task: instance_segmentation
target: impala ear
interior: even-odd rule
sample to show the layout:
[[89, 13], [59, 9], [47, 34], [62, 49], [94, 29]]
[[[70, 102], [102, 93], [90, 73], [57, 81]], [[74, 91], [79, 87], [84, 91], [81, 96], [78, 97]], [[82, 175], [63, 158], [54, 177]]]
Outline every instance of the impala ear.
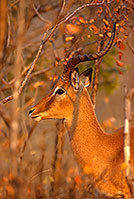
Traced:
[[71, 84], [75, 91], [76, 91], [76, 93], [79, 88], [79, 73], [77, 68], [75, 68], [73, 72], [71, 74], [71, 79], [70, 77], [71, 81]]
[[83, 80], [81, 81], [84, 83], [85, 87], [87, 87], [91, 84], [92, 78], [93, 69], [91, 68], [88, 69], [80, 74], [80, 77], [81, 75]]

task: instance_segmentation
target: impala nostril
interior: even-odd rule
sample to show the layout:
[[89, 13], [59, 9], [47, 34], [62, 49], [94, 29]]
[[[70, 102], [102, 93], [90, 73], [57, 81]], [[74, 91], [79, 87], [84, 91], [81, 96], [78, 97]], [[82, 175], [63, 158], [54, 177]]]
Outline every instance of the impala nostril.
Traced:
[[31, 109], [29, 112], [29, 116], [31, 116], [31, 115], [35, 109]]

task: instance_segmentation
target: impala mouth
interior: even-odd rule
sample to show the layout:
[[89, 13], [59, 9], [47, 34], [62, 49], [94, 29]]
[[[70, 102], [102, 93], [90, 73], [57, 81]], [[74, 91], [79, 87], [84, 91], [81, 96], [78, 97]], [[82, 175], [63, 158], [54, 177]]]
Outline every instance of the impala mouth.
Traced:
[[29, 116], [36, 121], [40, 121], [41, 120], [41, 116], [40, 115], [36, 116], [31, 116], [33, 115]]
[[37, 121], [40, 121], [41, 119], [41, 115], [34, 115], [36, 116], [32, 115], [35, 109], [33, 109], [29, 111], [29, 116], [33, 119]]
[[32, 120], [33, 119], [40, 117], [41, 116], [31, 116]]

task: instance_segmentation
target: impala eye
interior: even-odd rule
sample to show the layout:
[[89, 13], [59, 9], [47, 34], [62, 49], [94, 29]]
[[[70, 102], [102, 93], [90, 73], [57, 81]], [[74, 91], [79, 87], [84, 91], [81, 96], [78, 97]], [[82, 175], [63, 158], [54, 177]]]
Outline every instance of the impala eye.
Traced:
[[64, 90], [60, 89], [59, 88], [56, 92], [56, 94], [61, 95], [64, 93]]

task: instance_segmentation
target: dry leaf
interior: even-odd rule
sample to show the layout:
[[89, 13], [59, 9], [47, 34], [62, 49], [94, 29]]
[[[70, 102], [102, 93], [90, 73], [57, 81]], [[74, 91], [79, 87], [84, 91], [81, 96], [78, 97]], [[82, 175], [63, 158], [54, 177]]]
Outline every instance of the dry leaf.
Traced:
[[38, 81], [34, 83], [33, 87], [36, 88], [45, 84], [44, 83], [43, 81]]
[[11, 185], [7, 185], [6, 188], [6, 189], [8, 193], [8, 195], [14, 195], [15, 193], [15, 191]]
[[119, 47], [122, 51], [123, 50], [125, 49], [125, 45], [122, 40], [123, 39], [118, 39], [117, 42], [118, 49]]
[[6, 182], [7, 183], [9, 179], [7, 177], [3, 177], [1, 181], [4, 182]]
[[119, 60], [116, 60], [116, 62], [119, 67], [123, 67], [124, 65], [124, 63]]
[[75, 23], [77, 19], [76, 15], [75, 17], [74, 15], [72, 18], [72, 23]]
[[70, 34], [80, 33], [80, 27], [77, 25], [71, 24], [67, 24], [66, 27], [66, 31], [69, 35]]
[[99, 7], [98, 14], [99, 17], [102, 13], [103, 11], [103, 8], [101, 7]]
[[96, 20], [92, 19], [88, 22], [91, 23], [92, 23]]
[[110, 118], [106, 119], [104, 122], [103, 120], [102, 126], [104, 129], [108, 128], [112, 128], [113, 126], [112, 122]]
[[116, 24], [116, 28], [120, 27], [119, 26], [119, 24]]
[[107, 33], [108, 37], [112, 38], [111, 37], [111, 32], [109, 32]]
[[107, 105], [109, 103], [109, 99], [110, 98], [106, 97], [105, 96], [104, 101]]
[[49, 80], [51, 80], [56, 81], [54, 80], [58, 79], [58, 76], [55, 74], [54, 76], [49, 78]]
[[120, 75], [123, 75], [123, 73], [118, 67], [118, 71]]
[[82, 182], [82, 180], [80, 176], [76, 176], [75, 179], [76, 184], [81, 184]]
[[120, 30], [120, 32], [124, 32], [125, 31], [124, 28], [121, 27]]
[[84, 24], [88, 23], [87, 22], [82, 16], [79, 16], [79, 21]]
[[102, 39], [103, 35], [103, 34], [99, 34], [99, 35]]
[[119, 54], [119, 60], [121, 60], [123, 55], [123, 53], [122, 52], [118, 52]]
[[94, 34], [98, 34], [99, 31], [97, 27], [93, 24], [89, 26], [89, 29], [95, 32], [94, 33]]
[[109, 26], [109, 22], [105, 19], [103, 19], [103, 22], [108, 26]]
[[31, 188], [28, 187], [27, 189], [27, 193], [30, 194], [31, 194]]
[[65, 40], [66, 42], [70, 41], [75, 37], [73, 36], [69, 36], [71, 37], [66, 37]]

